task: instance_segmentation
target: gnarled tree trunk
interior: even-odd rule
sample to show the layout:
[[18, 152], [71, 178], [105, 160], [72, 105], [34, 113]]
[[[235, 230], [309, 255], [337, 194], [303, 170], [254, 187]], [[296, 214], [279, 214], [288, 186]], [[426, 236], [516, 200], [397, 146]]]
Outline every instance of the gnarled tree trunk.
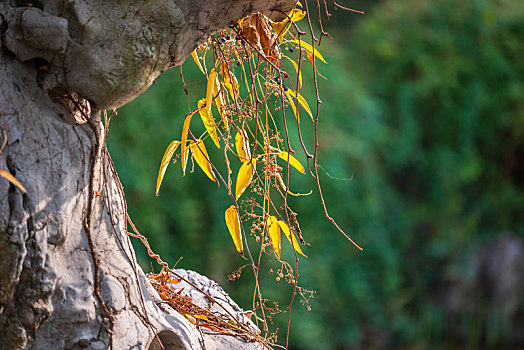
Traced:
[[[105, 153], [104, 128], [99, 111], [118, 107], [144, 92], [162, 71], [182, 63], [192, 50], [214, 32], [253, 12], [264, 11], [268, 15], [280, 16], [294, 4], [295, 0], [153, 0], [108, 1], [104, 0], [5, 0], [0, 3], [0, 106], [3, 116], [1, 124], [7, 136], [7, 142], [0, 154], [0, 168], [13, 174], [27, 189], [26, 194], [5, 179], [0, 178], [0, 349], [90, 348], [95, 349], [160, 349], [159, 338], [166, 349], [201, 347], [203, 343], [209, 348], [244, 348], [248, 345], [230, 337], [202, 336], [184, 317], [157, 305], [158, 298], [138, 265], [126, 229], [125, 204], [116, 174]], [[189, 274], [195, 282], [216, 295], [221, 295], [221, 290], [199, 275]], [[234, 303], [223, 296], [224, 303]]]

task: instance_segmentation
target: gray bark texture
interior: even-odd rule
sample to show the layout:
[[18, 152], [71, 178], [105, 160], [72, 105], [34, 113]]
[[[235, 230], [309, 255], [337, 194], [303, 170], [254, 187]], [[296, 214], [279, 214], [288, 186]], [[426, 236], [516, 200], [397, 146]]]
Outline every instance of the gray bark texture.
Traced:
[[[260, 344], [250, 343], [231, 337], [199, 333], [193, 324], [161, 302], [137, 263], [127, 232], [124, 197], [116, 174], [105, 151], [105, 132], [99, 111], [119, 107], [144, 92], [161, 72], [182, 63], [192, 50], [212, 34], [248, 14], [260, 11], [271, 17], [280, 17], [294, 5], [295, 0], [32, 0], [1, 0], [0, 5], [0, 107], [3, 116], [0, 122], [8, 141], [0, 154], [0, 168], [13, 174], [27, 188], [27, 193], [0, 177], [0, 349], [162, 349], [185, 349], [260, 348]], [[186, 271], [185, 276], [220, 301], [230, 310], [241, 315], [241, 310], [215, 283], [200, 275]], [[199, 296], [204, 306], [207, 300]]]

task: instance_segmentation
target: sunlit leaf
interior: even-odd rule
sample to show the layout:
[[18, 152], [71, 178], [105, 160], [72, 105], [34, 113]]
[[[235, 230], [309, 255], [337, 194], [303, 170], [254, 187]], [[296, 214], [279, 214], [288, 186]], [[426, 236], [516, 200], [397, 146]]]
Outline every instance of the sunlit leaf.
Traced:
[[180, 143], [181, 142], [176, 140], [171, 142], [169, 146], [167, 148], [162, 158], [160, 167], [157, 179], [156, 188], [156, 195], [158, 196], [160, 187], [167, 168], [173, 155]]
[[206, 95], [206, 111], [208, 115], [211, 115], [211, 104], [213, 97], [213, 93], [216, 87], [217, 77], [216, 71], [214, 67], [210, 72], [208, 77]]
[[246, 136], [244, 131], [242, 129], [238, 129], [238, 131], [235, 137], [235, 144], [237, 153], [241, 162], [245, 162], [250, 159], [251, 159], [251, 155], [250, 151], [249, 142]]
[[240, 196], [250, 184], [253, 178], [256, 166], [256, 162], [255, 158], [250, 160], [242, 163], [237, 176], [236, 187], [236, 198], [238, 199]]
[[283, 37], [286, 34], [289, 29], [290, 28], [286, 26], [290, 23], [290, 19], [294, 22], [300, 21], [300, 20], [304, 18], [306, 12], [300, 9], [292, 9], [294, 10], [290, 11], [288, 15], [283, 21], [279, 22], [274, 22], [270, 20], [270, 24], [274, 31], [278, 36], [281, 41]]
[[190, 148], [194, 158], [199, 166], [204, 172], [212, 181], [217, 182], [215, 174], [212, 168], [210, 163], [208, 154], [204, 144], [201, 139], [197, 141], [190, 143]]
[[7, 171], [0, 169], [0, 176], [4, 178], [20, 189], [22, 191], [26, 194], [26, 190], [24, 186], [11, 174]]
[[307, 258], [307, 256], [303, 253], [299, 244], [295, 236], [293, 235], [288, 226], [284, 221], [280, 220], [279, 219], [278, 223], [288, 240], [293, 246], [297, 253], [298, 253]]
[[194, 318], [199, 319], [205, 320], [208, 321], [208, 320], [207, 316], [203, 315], [192, 315]]
[[234, 205], [232, 205], [225, 211], [225, 221], [236, 248], [239, 253], [243, 256], [243, 247], [241, 230], [240, 226], [241, 224], [238, 212]]
[[294, 40], [285, 41], [285, 43], [290, 42], [300, 46], [302, 48], [306, 51], [311, 53], [313, 54], [322, 61], [322, 62], [327, 63], [317, 48], [316, 50], [316, 47], [313, 53], [313, 47], [308, 43], [302, 40], [298, 41], [300, 40], [292, 39]]
[[298, 75], [299, 81], [299, 86], [302, 87], [302, 75], [298, 65], [295, 61], [290, 58], [286, 56], [283, 56], [286, 58], [291, 62], [296, 71]]
[[219, 77], [215, 77], [215, 82], [213, 86], [212, 96], [213, 95], [214, 96], [214, 100], [226, 130], [229, 130], [229, 123], [227, 117], [228, 116], [223, 113], [224, 100], [223, 96], [224, 94], [222, 90], [221, 92], [220, 85], [218, 78]]
[[297, 108], [296, 107], [294, 102], [294, 98], [292, 94], [291, 95], [292, 90], [288, 88], [286, 88], [284, 92], [285, 95], [287, 99], [288, 103], [291, 107], [296, 118], [299, 123], [300, 121], [300, 119]]
[[275, 251], [276, 256], [280, 259], [281, 255], [281, 236], [280, 227], [277, 218], [274, 216], [269, 216], [266, 222], [267, 227], [271, 240], [273, 246]]
[[238, 94], [239, 87], [238, 82], [234, 74], [229, 68], [225, 62], [222, 62], [219, 67], [220, 67], [220, 71], [223, 77], [224, 83], [224, 84], [228, 90], [232, 99], [235, 99]]
[[311, 190], [307, 193], [294, 193], [288, 190], [285, 183], [284, 182], [280, 173], [277, 173], [275, 176], [283, 190], [284, 191], [293, 196], [307, 196], [311, 194], [312, 192], [312, 190]]
[[280, 153], [279, 151], [278, 157], [279, 157], [287, 162], [289, 156], [289, 164], [293, 166], [295, 168], [300, 172], [304, 174], [305, 172], [305, 170], [301, 163], [294, 157], [287, 152], [283, 151], [281, 151]]
[[186, 114], [183, 126], [181, 140], [181, 164], [183, 172], [183, 176], [185, 176], [185, 171], [187, 163], [188, 156], [187, 143], [186, 145], [188, 135], [190, 122], [192, 117], [196, 111], [196, 110]]
[[191, 54], [192, 57], [195, 62], [200, 70], [201, 70], [201, 72], [205, 74], [205, 73], [201, 65], [197, 55], [197, 53], [196, 55], [197, 49], [195, 49]]
[[285, 92], [288, 99], [289, 100], [296, 101], [294, 100], [298, 99], [299, 104], [303, 107], [310, 116], [312, 120], [313, 121], [314, 121], [310, 108], [306, 100], [296, 91], [294, 91], [286, 87], [285, 88]]
[[221, 148], [217, 134], [216, 127], [212, 113], [207, 113], [207, 109], [202, 109], [203, 105], [205, 104], [205, 100], [201, 99], [198, 103], [198, 108], [200, 108], [199, 113], [205, 127], [207, 131], [217, 147], [217, 148]]

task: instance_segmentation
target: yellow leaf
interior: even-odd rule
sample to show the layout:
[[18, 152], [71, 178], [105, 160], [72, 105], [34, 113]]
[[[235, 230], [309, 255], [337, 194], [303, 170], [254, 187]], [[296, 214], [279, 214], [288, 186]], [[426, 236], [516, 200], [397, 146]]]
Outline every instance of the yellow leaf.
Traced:
[[284, 92], [287, 99], [288, 103], [291, 107], [298, 122], [300, 122], [300, 118], [296, 107], [295, 105], [293, 96], [291, 94], [292, 89], [287, 88], [286, 87]]
[[243, 246], [242, 239], [241, 230], [240, 226], [241, 224], [238, 212], [234, 205], [232, 205], [225, 211], [225, 221], [236, 248], [239, 253], [243, 256]]
[[181, 144], [181, 164], [183, 172], [183, 176], [185, 176], [185, 171], [187, 163], [188, 154], [187, 147], [187, 143], [186, 145], [190, 122], [192, 117], [196, 111], [196, 110], [186, 114], [184, 122], [182, 131]]
[[205, 73], [201, 65], [197, 55], [196, 53], [197, 49], [195, 49], [191, 54], [192, 57], [195, 62], [200, 70], [201, 70], [201, 72], [205, 74]]
[[306, 111], [310, 116], [313, 122], [314, 122], [314, 120], [311, 111], [307, 102], [299, 93], [290, 89], [286, 87], [284, 88], [288, 100], [291, 99], [294, 101], [297, 97], [299, 103]]
[[212, 95], [215, 96], [214, 99], [216, 105], [225, 127], [229, 132], [229, 125], [228, 121], [227, 116], [223, 114], [222, 110], [223, 110], [224, 101], [223, 96], [223, 92], [219, 90], [220, 85], [218, 79], [218, 77], [215, 77], [215, 82], [213, 86], [213, 88]]
[[306, 14], [305, 11], [299, 9], [295, 9], [291, 11], [290, 11], [288, 15], [283, 21], [279, 22], [274, 22], [270, 20], [270, 23], [274, 31], [278, 36], [281, 41], [283, 37], [286, 34], [289, 29], [288, 25], [290, 21], [290, 19], [294, 22], [300, 21], [300, 20], [304, 18], [305, 14]]
[[271, 240], [273, 246], [275, 251], [276, 256], [280, 259], [281, 255], [281, 236], [280, 227], [277, 218], [274, 216], [269, 216], [266, 223]]
[[210, 163], [209, 157], [206, 149], [204, 143], [200, 140], [190, 143], [190, 148], [194, 158], [199, 166], [212, 181], [217, 182], [216, 177]]
[[169, 146], [167, 148], [162, 158], [160, 167], [157, 179], [156, 188], [156, 195], [158, 196], [160, 187], [167, 168], [171, 159], [173, 155], [180, 143], [180, 142], [175, 140], [171, 142]]
[[299, 86], [302, 87], [302, 76], [301, 71], [300, 71], [297, 63], [293, 60], [286, 56], [283, 56], [286, 58], [291, 62], [296, 71], [298, 75], [299, 81]]
[[206, 320], [207, 322], [208, 318], [204, 315], [192, 315], [194, 318], [199, 319]]
[[229, 91], [230, 95], [233, 100], [238, 96], [238, 91], [239, 87], [238, 82], [234, 74], [225, 63], [226, 62], [222, 62], [219, 67], [222, 75], [223, 76], [224, 84]]
[[320, 53], [318, 49], [315, 48], [314, 53], [313, 51], [313, 47], [309, 44], [302, 40], [301, 39], [299, 43], [299, 40], [293, 39], [285, 42], [290, 42], [298, 45], [306, 51], [313, 54], [322, 61], [322, 62], [327, 63], [323, 57]]
[[289, 15], [290, 16], [292, 21], [297, 22], [301, 20], [305, 17], [306, 13], [306, 12], [300, 9], [295, 9], [291, 11]]
[[211, 104], [213, 96], [213, 93], [216, 87], [217, 77], [216, 71], [214, 67], [209, 74], [207, 83], [206, 100], [206, 110], [208, 115], [211, 115]]
[[212, 113], [207, 114], [207, 109], [202, 109], [202, 107], [205, 103], [205, 99], [201, 99], [198, 103], [198, 108], [200, 108], [199, 113], [205, 127], [216, 146], [220, 149], [220, 145], [216, 130], [216, 127]]
[[245, 162], [251, 158], [249, 143], [248, 139], [245, 134], [245, 133], [242, 129], [238, 129], [238, 131], [235, 137], [235, 143], [236, 149], [238, 156], [241, 161], [241, 162]]
[[12, 174], [7, 171], [0, 169], [0, 176], [4, 178], [20, 189], [22, 191], [25, 193], [27, 192], [25, 188]]
[[256, 167], [256, 159], [252, 159], [242, 163], [237, 176], [236, 187], [236, 198], [237, 200], [240, 196], [250, 184], [252, 180]]
[[283, 221], [279, 219], [278, 223], [280, 227], [286, 236], [289, 241], [292, 245], [296, 251], [298, 253], [302, 255], [307, 258], [307, 256], [303, 253], [297, 240], [295, 236], [291, 233], [289, 228], [287, 224]]
[[295, 168], [300, 172], [304, 174], [305, 172], [305, 170], [301, 163], [295, 158], [287, 152], [283, 151], [281, 151], [280, 153], [279, 151], [278, 157], [279, 157], [287, 162], [288, 162], [288, 156], [289, 158], [289, 164], [293, 166]]
[[312, 192], [312, 190], [311, 190], [307, 193], [301, 194], [303, 193], [294, 193], [288, 190], [279, 172], [275, 176], [279, 182], [280, 185], [284, 191], [293, 196], [307, 196], [311, 194]]

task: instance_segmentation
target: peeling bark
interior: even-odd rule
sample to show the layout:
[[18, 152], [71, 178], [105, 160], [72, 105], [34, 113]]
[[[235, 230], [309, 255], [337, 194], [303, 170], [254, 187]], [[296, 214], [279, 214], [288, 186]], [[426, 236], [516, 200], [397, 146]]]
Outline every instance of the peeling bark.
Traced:
[[[126, 231], [125, 204], [118, 179], [105, 152], [100, 110], [118, 107], [144, 92], [161, 72], [182, 63], [192, 50], [211, 34], [252, 12], [265, 11], [269, 15], [280, 15], [295, 3], [290, 0], [240, 0], [212, 1], [190, 0], [167, 1], [35, 0], [32, 7], [22, 6], [30, 1], [9, 0], [0, 3], [0, 109], [3, 113], [8, 142], [0, 155], [0, 167], [15, 176], [28, 189], [25, 194], [4, 179], [0, 181], [0, 349], [108, 349], [160, 349], [159, 338], [166, 349], [182, 349], [207, 348], [260, 348], [231, 337], [201, 335], [190, 322], [169, 308], [158, 306], [159, 298], [138, 265]], [[189, 274], [211, 292], [215, 286], [208, 279]], [[236, 311], [241, 310], [227, 297], [219, 299]], [[95, 190], [103, 196], [94, 196]]]

